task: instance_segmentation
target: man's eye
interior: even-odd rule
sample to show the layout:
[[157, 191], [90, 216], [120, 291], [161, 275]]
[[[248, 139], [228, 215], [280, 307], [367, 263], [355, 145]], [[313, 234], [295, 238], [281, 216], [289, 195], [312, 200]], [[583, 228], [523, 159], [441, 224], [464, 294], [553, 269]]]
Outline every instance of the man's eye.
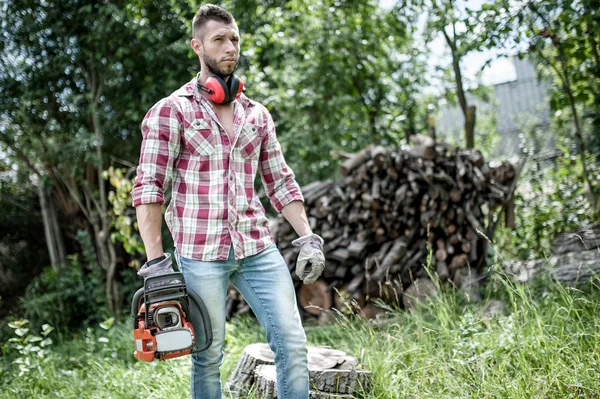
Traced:
[[219, 37], [220, 38], [215, 38], [215, 41], [220, 41], [223, 39]]
[[238, 38], [234, 38], [233, 40], [232, 38], [232, 41], [237, 42], [239, 42], [239, 39]]

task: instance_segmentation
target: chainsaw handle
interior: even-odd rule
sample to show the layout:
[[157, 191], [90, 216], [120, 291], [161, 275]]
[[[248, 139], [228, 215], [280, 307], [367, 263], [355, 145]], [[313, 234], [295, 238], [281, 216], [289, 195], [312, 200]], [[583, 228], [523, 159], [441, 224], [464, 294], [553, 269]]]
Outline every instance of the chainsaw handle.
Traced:
[[200, 352], [207, 349], [211, 346], [213, 339], [212, 328], [209, 315], [204, 303], [198, 295], [192, 291], [188, 290], [188, 295], [197, 308], [200, 313], [202, 320], [202, 324], [204, 328], [205, 338], [205, 342], [203, 346], [199, 348], [197, 347], [189, 353], [195, 353]]
[[133, 320], [133, 327], [134, 329], [138, 328], [138, 323], [137, 325], [138, 320], [137, 315], [141, 304], [140, 302], [144, 294], [144, 289], [143, 287], [139, 289], [138, 289], [134, 295], [133, 297], [132, 304], [131, 313]]

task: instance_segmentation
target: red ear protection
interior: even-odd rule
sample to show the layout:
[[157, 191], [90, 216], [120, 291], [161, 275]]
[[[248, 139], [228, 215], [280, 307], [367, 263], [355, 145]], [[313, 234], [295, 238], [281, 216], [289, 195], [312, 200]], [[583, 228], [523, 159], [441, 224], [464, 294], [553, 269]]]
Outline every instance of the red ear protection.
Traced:
[[217, 75], [213, 75], [208, 78], [205, 85], [200, 87], [207, 91], [209, 97], [214, 103], [221, 104], [227, 104], [239, 98], [243, 91], [244, 85], [242, 80], [235, 75], [231, 75], [226, 83], [224, 79]]

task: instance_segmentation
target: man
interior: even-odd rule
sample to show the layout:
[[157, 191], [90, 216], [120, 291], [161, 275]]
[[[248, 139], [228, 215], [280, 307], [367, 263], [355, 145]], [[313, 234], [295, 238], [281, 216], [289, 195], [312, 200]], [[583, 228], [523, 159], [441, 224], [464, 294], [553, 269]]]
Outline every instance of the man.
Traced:
[[141, 234], [149, 261], [140, 271], [141, 276], [155, 269], [171, 268], [171, 257], [163, 252], [161, 237], [161, 208], [165, 186], [172, 179], [172, 195], [165, 218], [175, 244], [177, 262], [189, 288], [201, 297], [208, 310], [213, 331], [213, 343], [209, 349], [192, 356], [192, 394], [194, 398], [221, 398], [220, 369], [223, 357], [222, 349], [225, 333], [225, 308], [228, 280], [243, 294], [267, 334], [267, 340], [275, 355], [279, 398], [308, 398], [308, 377], [306, 339], [297, 308], [293, 284], [287, 267], [271, 236], [265, 211], [254, 190], [255, 175], [259, 172], [272, 206], [285, 217], [300, 237], [292, 243], [300, 249], [295, 272], [307, 284], [315, 281], [324, 269], [323, 240], [311, 231], [303, 206], [303, 197], [293, 173], [284, 160], [271, 116], [265, 107], [242, 94], [243, 83], [233, 74], [239, 58], [240, 40], [237, 26], [231, 14], [216, 5], [203, 5], [194, 16], [191, 46], [200, 59], [201, 71], [193, 80], [153, 106], [142, 121], [143, 140], [137, 175], [132, 194]]

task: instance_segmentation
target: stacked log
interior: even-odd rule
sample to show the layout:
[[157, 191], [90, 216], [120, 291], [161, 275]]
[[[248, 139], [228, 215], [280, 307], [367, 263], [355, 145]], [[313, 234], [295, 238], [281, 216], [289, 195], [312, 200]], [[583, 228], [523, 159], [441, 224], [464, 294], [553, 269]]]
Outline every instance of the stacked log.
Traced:
[[586, 286], [592, 282], [598, 282], [600, 279], [600, 252], [597, 250], [585, 250], [587, 251], [568, 252], [558, 255], [553, 255], [547, 258], [527, 261], [523, 261], [511, 262], [504, 265], [505, 272], [517, 281], [522, 282], [528, 282], [539, 276], [549, 276], [564, 285], [572, 287]]
[[552, 255], [543, 259], [509, 262], [504, 265], [505, 272], [519, 282], [528, 282], [539, 276], [550, 276], [564, 285], [574, 287], [585, 286], [600, 279], [600, 222], [591, 225], [578, 228], [558, 234], [552, 243]]
[[600, 223], [596, 223], [589, 226], [580, 227], [580, 228], [564, 232], [558, 235], [552, 242], [552, 255], [560, 255], [572, 252], [576, 252], [592, 250], [600, 247]]
[[[293, 273], [300, 305], [308, 315], [319, 316], [328, 306], [350, 301], [359, 305], [379, 297], [403, 307], [403, 293], [418, 279], [424, 281], [434, 275], [442, 282], [466, 275], [470, 291], [477, 291], [477, 274], [470, 271], [482, 268], [487, 249], [482, 235], [490, 219], [512, 194], [517, 174], [516, 168], [507, 161], [493, 168], [485, 162], [481, 153], [476, 150], [462, 150], [441, 142], [435, 142], [427, 137], [417, 137], [413, 146], [400, 149], [391, 149], [380, 146], [371, 146], [349, 157], [341, 165], [341, 179], [314, 182], [302, 188], [305, 199], [305, 206], [311, 229], [323, 237], [326, 267], [318, 284], [303, 285]], [[280, 216], [271, 230], [291, 272], [294, 268], [298, 250], [290, 244], [297, 236], [290, 225]]]

